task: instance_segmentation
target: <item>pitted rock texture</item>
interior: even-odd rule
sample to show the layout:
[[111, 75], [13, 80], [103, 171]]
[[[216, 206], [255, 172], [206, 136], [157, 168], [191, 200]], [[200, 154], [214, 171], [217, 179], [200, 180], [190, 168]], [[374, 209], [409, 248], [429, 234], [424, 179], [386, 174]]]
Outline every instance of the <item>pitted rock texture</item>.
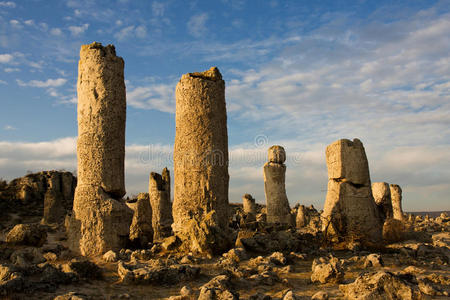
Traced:
[[[227, 228], [228, 220], [228, 188], [229, 184], [228, 163], [228, 147], [227, 120], [225, 98], [225, 84], [218, 69], [214, 67], [209, 70], [201, 73], [189, 73], [182, 76], [176, 88], [176, 132], [174, 150], [174, 170], [175, 178], [173, 212], [174, 223], [172, 227], [175, 233], [191, 248], [206, 252], [214, 250], [220, 251], [226, 241], [222, 241], [216, 233]], [[194, 230], [202, 223], [215, 228], [207, 231], [207, 239], [214, 244], [203, 244], [204, 240], [198, 240]], [[209, 220], [204, 222], [207, 215], [209, 215]], [[192, 226], [185, 226], [188, 222]]]
[[150, 173], [149, 182], [149, 190], [150, 202], [152, 209], [152, 215], [153, 239], [158, 240], [170, 236], [172, 233], [171, 226], [173, 222], [172, 211], [172, 205], [170, 199], [170, 174], [167, 168], [164, 168], [162, 174], [163, 175], [153, 172]]
[[129, 233], [132, 211], [119, 199], [125, 194], [124, 173], [125, 144], [126, 98], [124, 78], [124, 60], [116, 55], [114, 46], [110, 45], [103, 47], [99, 42], [81, 46], [77, 87], [78, 99], [78, 139], [77, 143], [78, 175], [78, 184], [75, 194], [73, 212], [71, 217], [67, 219], [69, 229], [69, 243], [73, 251], [79, 252], [83, 255], [94, 255], [101, 254], [109, 250], [118, 250], [123, 247]]
[[385, 182], [376, 182], [372, 184], [372, 192], [374, 199], [374, 200], [377, 205], [379, 209], [380, 214], [383, 219], [384, 220], [393, 218], [393, 208], [391, 198], [391, 194], [389, 184]]
[[348, 140], [340, 140], [333, 143], [326, 148], [326, 157], [329, 179], [326, 199], [322, 216], [322, 228], [327, 236], [328, 240], [336, 243], [341, 242], [352, 242], [361, 243], [365, 246], [375, 246], [382, 241], [382, 220], [379, 214], [378, 209], [373, 199], [370, 180], [368, 163], [363, 145], [357, 138], [352, 141]]
[[267, 223], [278, 223], [287, 224], [291, 223], [290, 209], [285, 187], [285, 180], [286, 166], [284, 163], [286, 155], [283, 147], [279, 146], [271, 146], [268, 151], [269, 162], [265, 163], [263, 170], [264, 172], [264, 178], [265, 192], [267, 211]]
[[393, 218], [402, 221], [404, 220], [404, 216], [402, 208], [402, 190], [400, 186], [396, 184], [391, 184], [389, 185], [390, 189], [391, 198], [393, 213]]
[[139, 246], [146, 247], [149, 243], [153, 241], [152, 214], [152, 209], [150, 205], [149, 193], [139, 193], [137, 197], [136, 202], [126, 204], [133, 210], [133, 217], [132, 222], [130, 228], [130, 240]]

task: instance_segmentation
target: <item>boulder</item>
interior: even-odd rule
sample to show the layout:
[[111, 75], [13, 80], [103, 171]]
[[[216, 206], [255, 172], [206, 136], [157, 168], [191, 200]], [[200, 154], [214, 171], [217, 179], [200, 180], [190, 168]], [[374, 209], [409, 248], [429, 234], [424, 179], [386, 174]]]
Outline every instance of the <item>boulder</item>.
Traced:
[[44, 227], [38, 224], [18, 224], [9, 231], [6, 236], [6, 242], [19, 245], [24, 245], [31, 246], [40, 247], [46, 242], [47, 238], [47, 233]]
[[314, 259], [312, 266], [312, 270], [311, 281], [314, 282], [319, 282], [323, 284], [326, 283], [337, 283], [341, 282], [344, 276], [344, 269], [340, 260], [333, 256], [328, 257], [323, 257], [318, 259]]

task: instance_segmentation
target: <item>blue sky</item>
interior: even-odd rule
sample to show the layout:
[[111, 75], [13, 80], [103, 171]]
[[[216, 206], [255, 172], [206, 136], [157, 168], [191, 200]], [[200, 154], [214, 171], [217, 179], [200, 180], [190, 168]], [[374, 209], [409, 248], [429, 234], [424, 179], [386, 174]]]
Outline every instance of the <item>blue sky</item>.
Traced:
[[325, 146], [340, 138], [361, 138], [369, 159], [372, 182], [381, 181], [400, 184], [404, 191], [405, 210], [450, 210], [450, 1], [333, 1], [135, 1], [131, 0], [105, 1], [82, 0], [54, 1], [24, 1], [0, 1], [0, 177], [11, 179], [27, 172], [48, 169], [76, 170], [76, 89], [77, 67], [80, 45], [96, 41], [115, 44], [118, 55], [124, 57], [127, 92], [127, 137], [126, 184], [129, 195], [146, 190], [149, 172], [172, 166], [171, 157], [175, 132], [174, 111], [174, 88], [182, 74], [218, 66], [226, 82], [230, 151], [230, 201], [237, 202], [245, 192], [253, 194], [260, 203], [264, 201], [262, 170], [268, 147], [274, 144], [284, 145], [288, 154], [286, 190], [292, 206], [298, 202], [323, 207], [327, 180], [324, 152]]

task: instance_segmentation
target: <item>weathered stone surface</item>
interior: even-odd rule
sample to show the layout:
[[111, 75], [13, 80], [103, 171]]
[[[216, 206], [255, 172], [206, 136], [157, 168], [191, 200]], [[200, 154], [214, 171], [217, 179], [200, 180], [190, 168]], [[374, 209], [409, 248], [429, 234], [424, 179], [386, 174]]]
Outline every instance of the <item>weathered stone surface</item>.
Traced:
[[333, 283], [337, 283], [341, 282], [345, 274], [344, 269], [340, 260], [333, 256], [328, 257], [322, 257], [318, 259], [314, 259], [312, 266], [312, 270], [311, 281], [314, 282], [327, 283], [331, 282]]
[[62, 201], [62, 195], [52, 189], [48, 189], [45, 194], [44, 199], [44, 211], [43, 216], [42, 223], [46, 224], [59, 223], [64, 218], [66, 211], [63, 206]]
[[322, 216], [322, 228], [330, 241], [334, 242], [361, 243], [368, 246], [377, 246], [382, 240], [382, 222], [376, 205], [372, 195], [368, 164], [364, 148], [361, 142], [357, 138], [352, 141], [343, 139], [335, 142], [328, 146], [326, 150], [326, 158], [329, 178], [327, 195]]
[[308, 223], [306, 212], [306, 209], [304, 205], [300, 205], [298, 208], [296, 218], [296, 228], [301, 228], [305, 227]]
[[244, 194], [242, 199], [243, 203], [243, 209], [245, 216], [245, 222], [252, 222], [256, 221], [256, 212], [257, 214], [255, 199], [249, 194]]
[[82, 45], [80, 52], [77, 89], [78, 95], [78, 139], [77, 143], [78, 175], [78, 182], [74, 199], [73, 213], [67, 220], [70, 249], [83, 255], [94, 255], [101, 254], [109, 250], [118, 250], [124, 246], [129, 234], [132, 212], [120, 199], [125, 194], [124, 173], [125, 145], [126, 97], [124, 78], [124, 60], [116, 55], [114, 46], [110, 45], [104, 47], [99, 43], [95, 42], [89, 45]]
[[396, 184], [390, 184], [390, 190], [391, 198], [393, 213], [393, 218], [402, 221], [404, 220], [404, 217], [402, 207], [402, 190], [400, 186]]
[[150, 205], [149, 193], [139, 193], [137, 197], [136, 202], [127, 204], [133, 211], [133, 217], [132, 222], [130, 228], [130, 239], [132, 242], [144, 247], [149, 243], [153, 241], [152, 216], [152, 209]]
[[372, 184], [372, 192], [374, 199], [374, 200], [378, 207], [380, 214], [383, 219], [384, 220], [388, 219], [393, 218], [393, 209], [389, 184], [385, 182], [376, 182]]
[[326, 151], [326, 158], [328, 170], [328, 175], [329, 179], [342, 180], [346, 180], [356, 185], [370, 186], [370, 179], [368, 162], [362, 142], [358, 138], [351, 141], [347, 139], [341, 139], [327, 146]]
[[171, 226], [173, 222], [172, 213], [172, 206], [170, 198], [170, 174], [167, 168], [163, 168], [162, 177], [160, 174], [153, 172], [150, 173], [149, 182], [149, 193], [152, 210], [152, 218], [153, 236], [154, 240], [158, 240], [170, 236], [172, 232]]
[[44, 227], [38, 224], [18, 224], [9, 231], [6, 236], [6, 242], [19, 245], [26, 245], [31, 246], [40, 247], [46, 242], [47, 238], [47, 233]]
[[286, 166], [283, 162], [285, 159], [285, 152], [283, 147], [279, 146], [273, 146], [268, 149], [269, 155], [269, 162], [265, 163], [264, 168], [264, 176], [265, 192], [267, 212], [267, 223], [275, 223], [290, 224], [291, 222], [290, 208], [285, 188], [285, 180]]
[[407, 229], [402, 221], [395, 219], [388, 219], [384, 222], [383, 227], [383, 239], [385, 242], [392, 243], [398, 242], [404, 240], [407, 236]]
[[218, 299], [236, 300], [240, 297], [231, 289], [230, 278], [225, 275], [219, 275], [210, 280], [209, 282], [204, 285], [200, 287], [200, 292], [198, 300], [220, 300]]
[[[176, 87], [176, 132], [174, 150], [174, 170], [175, 178], [173, 212], [174, 223], [172, 227], [174, 231], [189, 248], [194, 248], [200, 252], [220, 251], [228, 246], [227, 234], [217, 234], [227, 228], [228, 220], [228, 187], [229, 183], [228, 164], [228, 147], [227, 124], [225, 97], [225, 84], [218, 69], [214, 67], [207, 71], [200, 73], [190, 73], [183, 75]], [[208, 227], [202, 239], [198, 239], [196, 230], [202, 222]], [[208, 217], [208, 222], [203, 221]]]
[[395, 275], [389, 272], [380, 271], [376, 273], [362, 273], [353, 283], [345, 285], [340, 285], [339, 288], [344, 294], [346, 299], [376, 300], [389, 299], [403, 299], [408, 300], [423, 299], [423, 295], [418, 288], [417, 284], [413, 283], [414, 278], [410, 275]]

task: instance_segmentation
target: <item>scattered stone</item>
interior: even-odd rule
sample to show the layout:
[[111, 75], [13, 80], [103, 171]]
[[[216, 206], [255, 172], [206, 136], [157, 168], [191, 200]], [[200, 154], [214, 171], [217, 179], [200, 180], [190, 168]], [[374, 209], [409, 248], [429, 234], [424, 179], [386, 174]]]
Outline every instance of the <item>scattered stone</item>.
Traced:
[[282, 299], [285, 300], [295, 300], [299, 299], [290, 289], [284, 296]]
[[122, 58], [117, 56], [113, 45], [103, 46], [99, 43], [95, 42], [81, 47], [77, 88], [78, 94], [78, 138], [77, 142], [78, 172], [78, 182], [75, 192], [72, 216], [66, 218], [69, 246], [72, 251], [88, 256], [102, 254], [110, 250], [119, 250], [127, 243], [132, 217], [132, 211], [120, 200], [126, 194], [124, 178], [125, 139], [126, 99], [124, 76], [124, 62]]
[[380, 271], [375, 273], [364, 273], [357, 277], [354, 283], [339, 286], [339, 288], [344, 294], [346, 298], [351, 299], [412, 299], [410, 300], [418, 299], [422, 299], [423, 296], [415, 282], [414, 284], [415, 278], [411, 275], [395, 275], [389, 272]]
[[87, 300], [88, 298], [88, 296], [84, 294], [75, 292], [70, 292], [63, 295], [56, 296], [53, 300]]
[[152, 225], [154, 233], [153, 240], [159, 240], [168, 237], [172, 234], [171, 226], [173, 222], [172, 211], [172, 206], [170, 196], [170, 174], [168, 169], [164, 168], [161, 175], [152, 171], [150, 174], [149, 183], [149, 189], [150, 201], [152, 208]]
[[320, 291], [316, 293], [311, 297], [311, 300], [328, 300], [329, 298], [329, 296], [327, 292], [323, 291]]
[[211, 300], [220, 299], [235, 300], [239, 299], [239, 295], [232, 291], [231, 288], [230, 278], [225, 275], [219, 275], [210, 280], [210, 281], [201, 287], [200, 288], [200, 294], [197, 300]]
[[323, 284], [326, 283], [337, 283], [341, 282], [344, 276], [344, 270], [341, 261], [337, 258], [331, 255], [328, 257], [322, 257], [318, 259], [314, 259], [312, 266], [312, 270], [311, 281], [314, 282], [319, 282]]
[[290, 208], [285, 188], [285, 181], [286, 165], [284, 164], [286, 157], [285, 151], [283, 147], [277, 145], [271, 146], [268, 151], [268, 157], [269, 161], [264, 165], [264, 180], [266, 201], [267, 213], [267, 222], [270, 223], [290, 224], [291, 222]]
[[238, 263], [248, 258], [247, 252], [246, 252], [244, 248], [234, 248], [223, 254], [223, 257], [227, 258], [236, 263]]
[[204, 253], [221, 253], [229, 248], [230, 238], [228, 233], [223, 231], [228, 228], [228, 186], [229, 182], [228, 165], [228, 149], [227, 122], [225, 98], [225, 84], [218, 69], [214, 67], [207, 71], [200, 73], [189, 73], [182, 76], [176, 88], [176, 130], [174, 150], [174, 170], [175, 178], [173, 210], [174, 223], [172, 229], [190, 251]]
[[47, 238], [47, 233], [44, 227], [38, 224], [18, 224], [11, 229], [6, 236], [6, 242], [18, 245], [24, 245], [31, 246], [40, 247], [46, 242]]
[[384, 265], [381, 255], [377, 254], [371, 254], [367, 256], [366, 257], [364, 263], [364, 268], [373, 267], [383, 267]]
[[100, 268], [94, 263], [87, 260], [79, 260], [73, 259], [73, 260], [66, 264], [62, 265], [62, 270], [67, 273], [72, 273], [76, 274], [79, 278], [86, 279], [98, 279], [102, 278], [102, 272]]
[[171, 236], [164, 239], [161, 244], [161, 247], [166, 250], [173, 250], [177, 248], [180, 244], [181, 243], [180, 239], [176, 236]]
[[57, 254], [56, 254], [52, 252], [47, 252], [43, 254], [43, 256], [47, 262], [56, 261], [58, 257]]
[[345, 242], [360, 243], [364, 246], [370, 246], [374, 247], [379, 246], [382, 239], [382, 224], [377, 207], [372, 196], [368, 163], [363, 145], [359, 139], [351, 140], [341, 139], [329, 145], [326, 150], [326, 156], [329, 178], [327, 195], [322, 216], [323, 222], [322, 227], [327, 236], [328, 240], [334, 243]]
[[116, 262], [118, 260], [117, 255], [113, 250], [111, 250], [107, 252], [103, 255], [103, 260], [107, 262]]

